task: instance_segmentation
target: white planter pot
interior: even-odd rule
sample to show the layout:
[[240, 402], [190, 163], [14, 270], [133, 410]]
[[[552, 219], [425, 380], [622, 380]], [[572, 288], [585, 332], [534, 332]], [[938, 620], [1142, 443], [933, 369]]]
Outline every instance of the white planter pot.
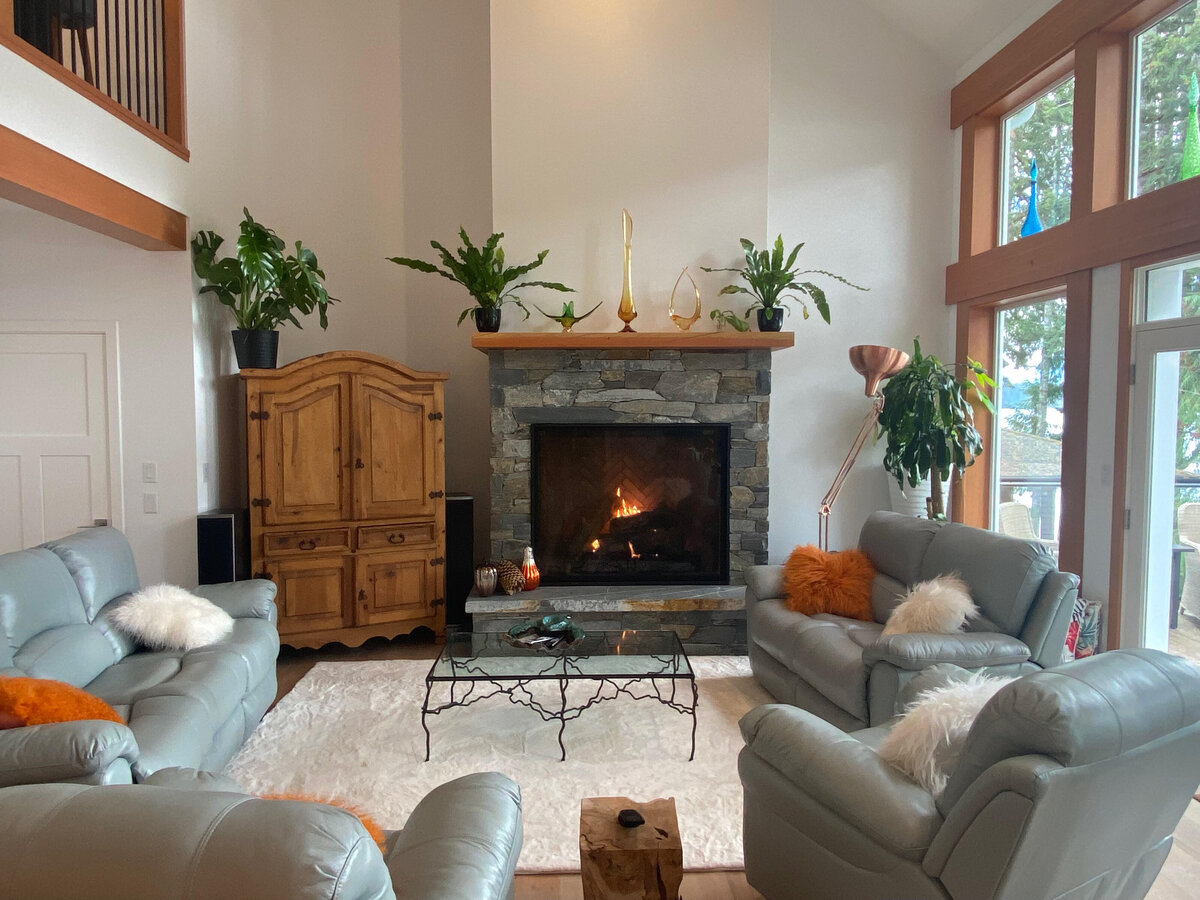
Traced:
[[[931, 495], [931, 485], [928, 479], [923, 480], [915, 487], [910, 487], [906, 481], [902, 492], [896, 479], [891, 475], [887, 473], [892, 511], [903, 514], [918, 517], [925, 517], [927, 513], [926, 499]], [[949, 482], [944, 482], [942, 486], [943, 490], [943, 502], [947, 512], [950, 508], [949, 495]]]

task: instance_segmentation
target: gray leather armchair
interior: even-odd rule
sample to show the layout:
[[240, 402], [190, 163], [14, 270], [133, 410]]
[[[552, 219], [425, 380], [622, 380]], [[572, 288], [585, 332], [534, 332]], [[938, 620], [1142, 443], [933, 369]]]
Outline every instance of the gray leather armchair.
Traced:
[[1146, 895], [1171, 847], [1173, 831], [1200, 782], [1200, 669], [1183, 660], [1155, 650], [1111, 652], [1022, 677], [998, 692], [977, 717], [944, 793], [935, 797], [874, 753], [891, 725], [847, 733], [803, 710], [778, 704], [759, 707], [744, 716], [741, 725], [746, 744], [738, 760], [745, 798], [744, 837], [747, 881], [769, 899], [848, 897], [864, 900], [1033, 900], [1057, 898], [1135, 900]]
[[[1058, 571], [1054, 559], [1041, 544], [975, 528], [884, 512], [871, 513], [862, 529], [859, 546], [876, 567], [872, 596], [873, 621], [868, 622], [825, 614], [810, 616], [791, 611], [784, 605], [783, 566], [756, 566], [746, 569], [746, 606], [749, 656], [756, 679], [779, 701], [804, 708], [848, 732], [886, 721], [898, 712], [897, 698], [904, 686], [926, 668], [943, 662], [1012, 676], [1059, 664], [1079, 583], [1076, 576]], [[957, 635], [903, 634], [881, 636], [885, 622], [913, 584], [950, 572], [961, 574], [982, 614]]]
[[61, 784], [22, 785], [0, 789], [0, 900], [160, 900], [166, 896], [200, 900], [505, 900], [512, 897], [514, 872], [522, 841], [520, 792], [516, 784], [496, 772], [469, 775], [435, 788], [416, 807], [403, 830], [390, 834], [383, 854], [356, 818], [345, 811], [317, 803], [261, 799], [245, 796], [229, 779], [190, 770], [167, 769], [150, 776], [146, 784], [96, 787]]

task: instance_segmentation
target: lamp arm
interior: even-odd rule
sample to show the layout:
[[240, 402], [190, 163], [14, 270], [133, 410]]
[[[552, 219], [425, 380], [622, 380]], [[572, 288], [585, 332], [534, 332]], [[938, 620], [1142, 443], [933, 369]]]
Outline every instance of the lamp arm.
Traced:
[[884, 400], [881, 394], [876, 394], [870, 411], [866, 416], [858, 433], [839, 469], [829, 490], [822, 499], [819, 509], [819, 544], [822, 550], [828, 550], [828, 519], [839, 494], [867, 438], [874, 428], [883, 410]]

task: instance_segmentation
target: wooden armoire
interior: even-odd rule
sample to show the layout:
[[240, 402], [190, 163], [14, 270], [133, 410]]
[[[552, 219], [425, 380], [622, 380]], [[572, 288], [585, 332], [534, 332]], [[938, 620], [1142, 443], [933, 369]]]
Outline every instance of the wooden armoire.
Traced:
[[317, 647], [335, 640], [354, 647], [373, 636], [392, 637], [426, 625], [441, 639], [445, 620], [445, 538], [443, 384], [446, 373], [419, 372], [382, 357], [351, 351], [335, 351], [305, 358], [278, 369], [246, 369], [241, 372], [246, 392], [249, 497], [252, 570], [256, 577], [270, 578], [277, 585], [281, 642], [294, 647]]

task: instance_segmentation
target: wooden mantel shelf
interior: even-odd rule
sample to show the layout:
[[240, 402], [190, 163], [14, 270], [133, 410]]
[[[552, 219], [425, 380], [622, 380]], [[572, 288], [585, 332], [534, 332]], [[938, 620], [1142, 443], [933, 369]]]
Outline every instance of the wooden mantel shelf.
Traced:
[[532, 350], [537, 349], [604, 350], [659, 349], [705, 351], [776, 350], [794, 347], [793, 332], [604, 332], [578, 332], [566, 333], [561, 332], [521, 332], [475, 333], [471, 341], [473, 347], [483, 352], [495, 350]]

